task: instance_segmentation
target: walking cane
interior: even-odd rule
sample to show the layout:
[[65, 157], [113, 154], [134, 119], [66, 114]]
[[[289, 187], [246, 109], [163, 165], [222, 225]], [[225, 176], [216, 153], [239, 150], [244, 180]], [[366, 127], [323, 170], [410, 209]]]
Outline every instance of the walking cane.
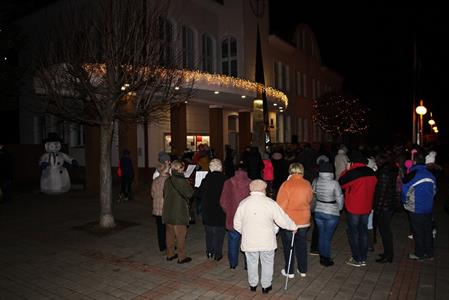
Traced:
[[292, 232], [292, 238], [290, 248], [289, 258], [288, 263], [285, 285], [284, 289], [287, 290], [289, 275], [290, 267], [292, 256], [294, 242], [295, 234], [296, 233]]

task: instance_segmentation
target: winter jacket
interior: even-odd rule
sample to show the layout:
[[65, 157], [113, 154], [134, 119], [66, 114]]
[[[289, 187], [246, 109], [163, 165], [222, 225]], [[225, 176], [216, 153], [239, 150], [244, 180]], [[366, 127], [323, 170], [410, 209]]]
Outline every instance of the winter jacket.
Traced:
[[376, 172], [377, 182], [375, 189], [374, 200], [374, 212], [377, 214], [384, 212], [384, 211], [391, 212], [395, 211], [398, 207], [399, 202], [397, 190], [397, 185], [398, 169], [395, 165], [390, 163], [386, 163], [379, 167]]
[[342, 191], [338, 181], [333, 179], [334, 175], [333, 173], [324, 172], [320, 172], [318, 177], [313, 181], [312, 186], [314, 194], [312, 206], [314, 212], [318, 212], [333, 215], [340, 216], [340, 211], [343, 207], [344, 200]]
[[256, 179], [262, 179], [262, 171], [264, 167], [264, 164], [260, 154], [258, 151], [257, 147], [252, 147], [249, 153], [245, 158], [243, 162], [247, 169], [248, 175], [249, 178], [253, 180]]
[[340, 149], [335, 157], [334, 161], [335, 171], [335, 178], [338, 180], [343, 172], [344, 171], [345, 171], [349, 162], [349, 159], [346, 153], [343, 149]]
[[279, 159], [272, 158], [273, 172], [274, 177], [273, 182], [273, 188], [277, 191], [285, 180], [287, 180], [288, 176], [288, 172], [289, 164], [283, 157]]
[[276, 202], [269, 198], [262, 192], [251, 192], [249, 197], [245, 198], [238, 207], [234, 219], [234, 229], [242, 234], [241, 247], [241, 251], [270, 251], [277, 248], [276, 231], [277, 226], [289, 230], [296, 230], [296, 225], [280, 207]]
[[198, 191], [197, 195], [200, 200], [202, 204], [202, 217], [204, 225], [220, 227], [225, 227], [225, 214], [220, 204], [220, 198], [223, 188], [224, 183], [226, 179], [225, 175], [221, 172], [217, 171], [213, 171], [208, 173], [202, 181]]
[[434, 197], [436, 193], [436, 180], [433, 174], [422, 164], [416, 164], [411, 169], [409, 174], [404, 178], [403, 183], [401, 196], [401, 200], [404, 205], [404, 208], [408, 211], [419, 214], [427, 214], [432, 213]]
[[272, 160], [266, 159], [264, 160], [263, 161], [264, 165], [263, 172], [263, 180], [268, 181], [273, 181], [274, 177], [273, 172], [273, 165], [271, 161]]
[[289, 179], [282, 184], [277, 195], [277, 201], [281, 207], [296, 224], [301, 228], [310, 226], [311, 204], [313, 194], [311, 185], [308, 181], [304, 179], [302, 175], [294, 174], [289, 177]]
[[127, 177], [133, 179], [134, 177], [134, 173], [132, 161], [129, 155], [130, 154], [125, 154], [121, 157], [120, 162], [120, 167], [122, 172], [122, 176], [125, 177]]
[[348, 212], [352, 214], [364, 215], [370, 213], [373, 207], [373, 201], [375, 188], [377, 181], [377, 179], [373, 170], [362, 163], [352, 163], [349, 169], [341, 174], [339, 181], [341, 187], [344, 191], [345, 203], [345, 207]]
[[189, 225], [189, 210], [188, 203], [193, 194], [193, 190], [187, 179], [184, 178], [184, 174], [172, 170], [172, 175], [165, 181], [164, 186], [164, 201], [162, 215], [162, 219], [165, 224], [178, 225]]
[[225, 181], [220, 199], [220, 204], [226, 216], [226, 229], [230, 230], [234, 229], [233, 225], [233, 221], [235, 213], [239, 205], [242, 200], [250, 195], [249, 185], [251, 181], [248, 177], [246, 172], [241, 170], [236, 170], [234, 176], [229, 179]]
[[165, 182], [168, 177], [168, 174], [161, 174], [163, 175], [159, 175], [155, 180], [154, 178], [151, 188], [151, 194], [153, 201], [153, 209], [152, 211], [153, 215], [158, 216], [162, 216], [163, 205], [164, 201], [164, 186]]

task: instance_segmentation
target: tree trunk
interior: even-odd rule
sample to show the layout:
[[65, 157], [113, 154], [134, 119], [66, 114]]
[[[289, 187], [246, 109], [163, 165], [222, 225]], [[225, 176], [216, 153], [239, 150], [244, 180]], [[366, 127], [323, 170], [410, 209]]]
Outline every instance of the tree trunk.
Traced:
[[100, 133], [100, 203], [101, 207], [100, 222], [100, 226], [103, 228], [112, 228], [116, 226], [112, 212], [112, 195], [111, 158], [111, 145], [113, 129], [113, 122], [109, 123], [101, 126]]

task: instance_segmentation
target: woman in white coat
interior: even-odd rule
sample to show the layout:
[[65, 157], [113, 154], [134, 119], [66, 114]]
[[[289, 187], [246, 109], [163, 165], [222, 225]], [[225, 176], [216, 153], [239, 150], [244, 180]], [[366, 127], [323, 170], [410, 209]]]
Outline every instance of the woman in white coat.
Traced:
[[246, 198], [240, 203], [238, 208], [234, 217], [234, 229], [242, 235], [241, 246], [241, 250], [244, 251], [247, 260], [248, 280], [251, 292], [256, 290], [259, 280], [258, 267], [260, 259], [261, 265], [261, 278], [262, 292], [266, 294], [272, 289], [272, 282], [275, 250], [277, 247], [276, 234], [278, 230], [278, 226], [285, 229], [293, 231], [297, 231], [297, 226], [274, 200], [266, 196], [266, 184], [263, 180], [257, 179], [250, 182], [250, 196]]

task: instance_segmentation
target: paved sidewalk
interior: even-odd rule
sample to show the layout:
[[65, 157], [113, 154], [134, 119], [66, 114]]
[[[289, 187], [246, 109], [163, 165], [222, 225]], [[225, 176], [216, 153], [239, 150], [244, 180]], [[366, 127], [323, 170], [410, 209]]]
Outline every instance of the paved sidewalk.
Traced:
[[[367, 267], [355, 268], [343, 263], [350, 255], [345, 229], [345, 222], [343, 216], [334, 237], [333, 250], [336, 264], [328, 269], [320, 266], [318, 256], [309, 256], [309, 271], [306, 278], [295, 277], [289, 280], [288, 289], [284, 290], [285, 278], [279, 274], [283, 266], [282, 249], [276, 252], [273, 289], [268, 295], [262, 295], [260, 285], [256, 293], [249, 292], [246, 272], [241, 264], [234, 270], [230, 269], [226, 257], [219, 262], [210, 261], [206, 258], [203, 226], [198, 223], [189, 227], [187, 242], [187, 254], [194, 258], [191, 263], [180, 265], [175, 261], [167, 262], [164, 255], [158, 251], [155, 226], [149, 201], [142, 196], [135, 201], [119, 205], [114, 208], [116, 220], [138, 223], [113, 234], [100, 237], [73, 228], [98, 219], [99, 205], [95, 197], [79, 191], [72, 191], [62, 196], [48, 196], [35, 192], [18, 195], [14, 202], [0, 204], [0, 299], [253, 299], [445, 299], [449, 298], [449, 270], [448, 215], [443, 212], [441, 199], [437, 201], [435, 214], [438, 228], [434, 261], [416, 262], [405, 258], [413, 247], [413, 241], [407, 238], [408, 223], [405, 213], [396, 214], [393, 219], [395, 247], [395, 261], [391, 264], [380, 264], [373, 262], [377, 255], [383, 251], [379, 237], [374, 252], [369, 254]], [[448, 196], [446, 185], [440, 194], [445, 200]]]

